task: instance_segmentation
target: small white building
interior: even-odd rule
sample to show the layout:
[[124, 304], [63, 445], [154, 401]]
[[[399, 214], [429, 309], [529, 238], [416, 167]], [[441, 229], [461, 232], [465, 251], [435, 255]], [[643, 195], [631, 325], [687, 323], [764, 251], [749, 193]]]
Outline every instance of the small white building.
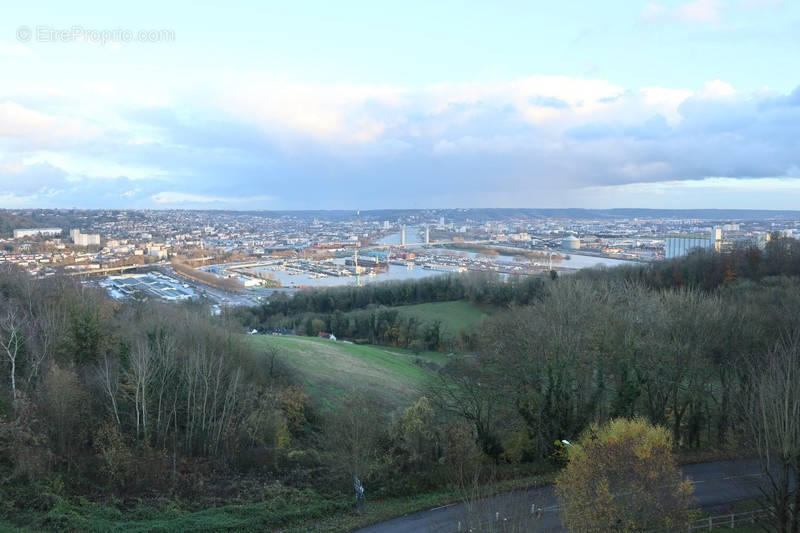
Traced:
[[13, 238], [16, 239], [28, 237], [43, 236], [57, 236], [61, 234], [62, 230], [61, 228], [54, 227], [50, 228], [27, 228], [15, 229], [13, 232]]

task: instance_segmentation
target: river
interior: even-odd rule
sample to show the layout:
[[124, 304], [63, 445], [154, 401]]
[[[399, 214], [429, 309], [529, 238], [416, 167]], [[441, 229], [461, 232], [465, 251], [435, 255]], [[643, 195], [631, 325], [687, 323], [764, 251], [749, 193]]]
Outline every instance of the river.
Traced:
[[[282, 270], [269, 266], [265, 266], [254, 269], [273, 275], [286, 288], [299, 287], [303, 286], [324, 287], [356, 284], [356, 276], [344, 276], [312, 277], [311, 273], [300, 272], [291, 274], [291, 270]], [[402, 265], [389, 265], [388, 269], [373, 276], [365, 275], [360, 276], [360, 284], [380, 281], [418, 279], [443, 274], [442, 271], [428, 269], [416, 266], [410, 268]], [[554, 266], [559, 266], [563, 268], [578, 269], [593, 267], [600, 265], [610, 267], [634, 263], [623, 260], [577, 254], [569, 251], [557, 251], [565, 258], [558, 262], [554, 261]], [[424, 243], [424, 226], [407, 226], [406, 231], [406, 244], [411, 245]], [[426, 248], [427, 253], [438, 254], [464, 254], [468, 257], [473, 258], [480, 254], [473, 252], [442, 248]], [[399, 245], [401, 241], [401, 234], [397, 232], [388, 235], [378, 240], [377, 244], [392, 244]], [[513, 256], [500, 254], [493, 257], [493, 261], [500, 263], [519, 264]], [[547, 265], [547, 258], [543, 258], [537, 263]], [[334, 261], [339, 264], [344, 264], [344, 259], [340, 258]]]

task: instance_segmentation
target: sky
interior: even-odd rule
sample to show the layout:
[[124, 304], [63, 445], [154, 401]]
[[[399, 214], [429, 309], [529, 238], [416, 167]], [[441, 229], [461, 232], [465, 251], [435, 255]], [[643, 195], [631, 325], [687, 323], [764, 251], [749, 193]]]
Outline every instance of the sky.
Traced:
[[145, 2], [8, 2], [0, 7], [0, 207], [272, 209], [356, 209], [464, 207], [712, 208], [800, 209], [800, 0], [752, 0], [419, 1]]

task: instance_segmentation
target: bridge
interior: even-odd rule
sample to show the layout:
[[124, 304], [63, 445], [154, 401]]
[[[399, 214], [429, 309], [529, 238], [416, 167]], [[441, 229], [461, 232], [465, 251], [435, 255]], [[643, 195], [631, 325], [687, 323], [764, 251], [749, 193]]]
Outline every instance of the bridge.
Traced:
[[145, 264], [123, 265], [88, 270], [80, 270], [68, 273], [70, 276], [76, 276], [102, 274], [108, 274], [114, 272], [120, 273], [125, 271], [163, 266], [170, 263], [163, 261], [158, 262]]
[[372, 244], [365, 246], [357, 247], [358, 251], [391, 248], [430, 247], [436, 247], [452, 245], [465, 245], [488, 244], [494, 242], [490, 240], [472, 240], [468, 241], [456, 240], [450, 240], [448, 241], [438, 241], [420, 242], [400, 244]]

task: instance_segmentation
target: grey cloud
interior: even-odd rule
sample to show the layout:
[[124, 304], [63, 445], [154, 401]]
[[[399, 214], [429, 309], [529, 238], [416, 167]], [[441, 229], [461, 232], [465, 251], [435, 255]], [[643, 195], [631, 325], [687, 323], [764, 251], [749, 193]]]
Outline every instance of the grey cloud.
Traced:
[[[242, 208], [364, 207], [381, 206], [483, 205], [493, 201], [513, 201], [520, 205], [536, 205], [570, 189], [591, 186], [692, 179], [719, 176], [748, 178], [786, 175], [800, 168], [800, 87], [789, 95], [723, 99], [691, 98], [680, 106], [681, 121], [671, 124], [657, 113], [637, 121], [617, 120], [584, 124], [560, 134], [526, 121], [509, 105], [486, 102], [451, 105], [437, 112], [411, 110], [401, 116], [375, 102], [368, 105], [377, 120], [386, 119], [387, 128], [376, 141], [342, 148], [292, 136], [288, 150], [284, 139], [220, 114], [188, 110], [178, 113], [162, 109], [129, 110], [123, 118], [157, 131], [158, 142], [130, 143], [122, 135], [84, 145], [76, 154], [105, 158], [118, 164], [158, 169], [151, 178], [132, 180], [124, 177], [102, 180], [71, 176], [49, 164], [29, 169], [24, 182], [0, 174], [1, 187], [16, 193], [34, 193], [44, 187], [61, 192], [46, 201], [57, 205], [153, 207], [152, 195], [167, 191], [225, 198], [236, 197], [269, 198], [269, 205], [243, 201]], [[541, 101], [559, 110], [559, 101]]]
[[0, 191], [10, 192], [17, 195], [29, 195], [44, 190], [58, 190], [67, 187], [67, 173], [61, 169], [45, 162], [31, 165], [22, 165], [18, 167], [8, 166], [4, 168], [0, 166]]
[[570, 106], [564, 101], [560, 99], [551, 97], [538, 96], [530, 99], [530, 103], [537, 106], [543, 107], [547, 107], [557, 109], [565, 109]]

